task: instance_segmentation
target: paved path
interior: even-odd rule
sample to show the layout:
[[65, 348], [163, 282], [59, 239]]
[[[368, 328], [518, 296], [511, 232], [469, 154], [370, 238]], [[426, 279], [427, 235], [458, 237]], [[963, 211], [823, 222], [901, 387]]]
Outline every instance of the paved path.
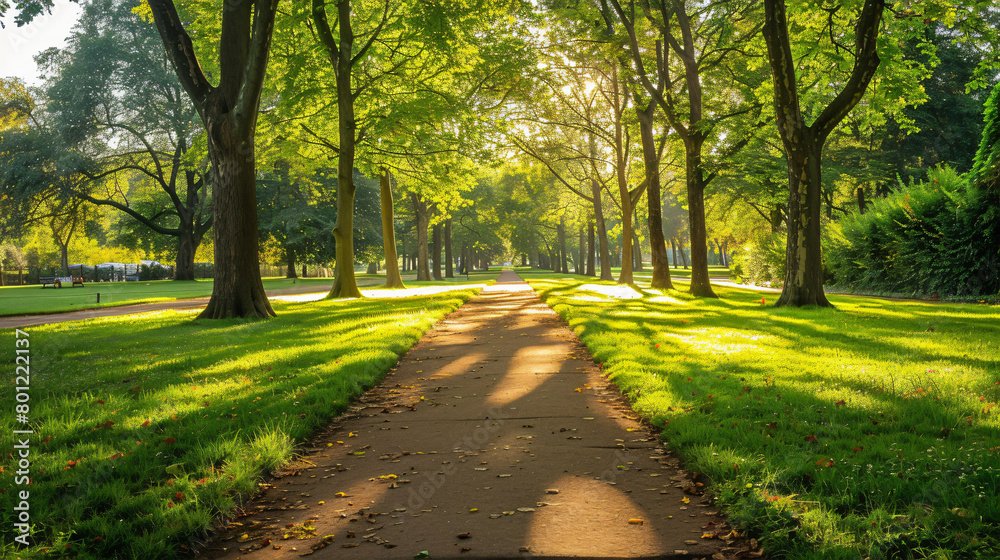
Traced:
[[[314, 550], [311, 559], [410, 559], [424, 550], [433, 558], [712, 558], [729, 558], [740, 541], [701, 538], [703, 534], [729, 535], [730, 529], [650, 429], [639, 422], [575, 336], [514, 272], [504, 272], [496, 283], [443, 320], [406, 354], [392, 373], [307, 445], [302, 458], [280, 473], [198, 557], [205, 559], [295, 559]], [[302, 533], [303, 523], [316, 529]]]

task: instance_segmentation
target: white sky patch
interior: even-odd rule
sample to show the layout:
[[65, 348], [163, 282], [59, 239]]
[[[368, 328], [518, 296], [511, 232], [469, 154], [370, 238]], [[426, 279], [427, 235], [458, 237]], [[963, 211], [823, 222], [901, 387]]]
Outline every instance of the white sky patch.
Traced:
[[2, 19], [5, 27], [0, 33], [0, 76], [21, 78], [28, 86], [38, 86], [42, 83], [39, 77], [39, 71], [33, 59], [36, 54], [51, 47], [64, 47], [68, 36], [72, 28], [76, 23], [82, 11], [81, 5], [65, 0], [56, 0], [51, 13], [41, 15], [28, 25], [16, 27], [13, 14], [9, 13]]

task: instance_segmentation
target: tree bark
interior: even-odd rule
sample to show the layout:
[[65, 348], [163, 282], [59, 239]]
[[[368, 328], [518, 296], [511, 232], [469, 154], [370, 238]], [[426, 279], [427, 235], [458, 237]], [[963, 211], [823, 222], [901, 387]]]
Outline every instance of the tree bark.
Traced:
[[405, 288], [400, 275], [396, 246], [394, 223], [394, 215], [393, 198], [391, 184], [391, 176], [389, 170], [385, 168], [380, 177], [380, 199], [383, 241], [385, 259], [386, 279], [385, 287], [390, 288]]
[[293, 279], [297, 278], [296, 269], [296, 262], [294, 250], [287, 248], [285, 249], [286, 256], [286, 268], [287, 266], [286, 278]]
[[[643, 271], [641, 243], [637, 234], [634, 230], [632, 233], [632, 244], [633, 266], [633, 271]], [[637, 225], [635, 221], [632, 223]]]
[[212, 184], [214, 209], [215, 273], [212, 297], [198, 318], [267, 317], [275, 316], [263, 288], [259, 271], [254, 138], [261, 91], [265, 75], [278, 0], [232, 0], [223, 11], [219, 55], [219, 84], [214, 87], [203, 74], [190, 39], [171, 0], [150, 0], [149, 4], [156, 25], [180, 82], [190, 97], [204, 124], [207, 134], [209, 155], [215, 171]]
[[865, 194], [865, 190], [863, 186], [859, 186], [856, 191], [857, 195], [858, 209], [860, 214], [864, 214], [867, 209], [867, 203]]
[[579, 257], [576, 263], [575, 273], [579, 275], [584, 275], [585, 273], [586, 252], [585, 233], [585, 227], [581, 224], [579, 229], [578, 240], [578, 251]]
[[[609, 248], [606, 225], [603, 213], [601, 185], [596, 176], [591, 176], [591, 192], [593, 200], [594, 212], [597, 228], [599, 246], [600, 274], [600, 280], [605, 281], [610, 281], [614, 279], [611, 270]], [[598, 156], [596, 145], [596, 138], [593, 132], [589, 132], [589, 155], [592, 160], [596, 160]]]
[[660, 290], [673, 289], [667, 256], [662, 221], [660, 173], [660, 153], [656, 148], [653, 126], [655, 111], [657, 106], [655, 100], [651, 100], [645, 109], [640, 109], [637, 103], [636, 112], [639, 123], [640, 135], [646, 172], [645, 174], [647, 195], [649, 240], [651, 249], [651, 263], [653, 271], [651, 283], [651, 288]]
[[565, 217], [561, 217], [557, 229], [559, 247], [558, 249], [560, 253], [559, 264], [560, 272], [567, 275], [569, 272], [567, 260], [567, 244], [565, 224]]
[[612, 67], [612, 90], [613, 110], [615, 115], [614, 124], [615, 159], [616, 175], [621, 199], [622, 221], [622, 244], [621, 267], [618, 283], [630, 285], [634, 283], [632, 265], [632, 209], [631, 196], [626, 173], [625, 151], [623, 129], [624, 98], [625, 93], [621, 91], [618, 74], [617, 67]]
[[450, 218], [445, 221], [444, 227], [445, 269], [445, 278], [454, 278], [454, 266], [452, 248], [452, 220]]
[[428, 234], [429, 220], [429, 211], [426, 202], [419, 197], [416, 193], [411, 193], [411, 200], [413, 201], [417, 222], [416, 228], [417, 232], [417, 281], [429, 281], [431, 278], [429, 264]]
[[432, 271], [434, 280], [439, 281], [443, 280], [442, 273], [441, 253], [442, 237], [442, 229], [441, 224], [435, 224], [432, 228], [432, 260], [433, 266]]
[[829, 135], [862, 98], [880, 63], [877, 51], [877, 39], [885, 5], [884, 0], [865, 0], [855, 26], [854, 66], [845, 86], [819, 114], [811, 125], [806, 125], [800, 107], [795, 69], [797, 62], [792, 56], [784, 0], [765, 0], [765, 21], [762, 29], [772, 73], [777, 126], [787, 157], [789, 181], [789, 199], [787, 213], [786, 275], [782, 292], [776, 306], [803, 306], [808, 305], [831, 306], [823, 291], [823, 269], [821, 249], [821, 216], [822, 184], [821, 161], [824, 144]]
[[195, 279], [194, 262], [197, 249], [201, 243], [203, 234], [196, 234], [193, 229], [182, 224], [182, 229], [178, 239], [178, 250], [175, 267], [175, 280], [191, 281]]
[[704, 182], [702, 164], [702, 143], [698, 142], [686, 142], [686, 160], [687, 182], [690, 235], [690, 257], [691, 275], [690, 294], [701, 297], [717, 297], [711, 286], [708, 271], [708, 253], [704, 203]]
[[592, 221], [588, 225], [587, 258], [587, 263], [586, 276], [595, 276], [595, 227]]

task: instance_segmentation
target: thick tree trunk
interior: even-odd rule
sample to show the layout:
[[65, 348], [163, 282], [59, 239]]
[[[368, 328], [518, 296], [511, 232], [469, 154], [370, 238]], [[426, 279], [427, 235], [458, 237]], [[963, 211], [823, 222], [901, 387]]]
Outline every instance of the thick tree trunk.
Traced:
[[260, 274], [256, 190], [256, 173], [252, 130], [246, 138], [236, 139], [229, 135], [231, 125], [219, 122], [214, 133], [209, 135], [209, 150], [216, 178], [212, 181], [214, 216], [214, 251], [215, 257], [213, 291], [210, 301], [198, 317], [205, 319], [244, 317], [266, 318], [275, 316], [264, 290]]
[[384, 252], [385, 258], [386, 280], [385, 287], [390, 288], [404, 288], [399, 269], [395, 238], [393, 196], [391, 186], [391, 176], [388, 169], [383, 169], [380, 179], [380, 201]]
[[704, 188], [701, 147], [700, 142], [686, 142], [686, 155], [687, 185], [690, 234], [690, 255], [691, 275], [690, 294], [701, 297], [718, 297], [712, 289], [708, 272], [708, 256], [707, 237], [704, 206]]
[[441, 253], [442, 235], [442, 228], [440, 224], [435, 224], [432, 228], [432, 260], [433, 266], [432, 271], [434, 280], [440, 281], [443, 280], [442, 273]]
[[368, 274], [372, 275], [377, 274], [378, 270], [378, 263], [373, 261], [374, 262], [369, 262], [368, 266], [366, 270], [366, 274]]
[[867, 203], [865, 193], [865, 189], [863, 186], [859, 186], [856, 191], [857, 195], [858, 209], [860, 214], [864, 214], [867, 209]]
[[677, 242], [678, 249], [684, 269], [688, 269], [689, 267], [688, 254], [685, 250], [685, 245], [684, 247], [683, 241], [679, 240]]
[[296, 269], [295, 251], [287, 247], [285, 250], [286, 264], [287, 270], [286, 274], [286, 278], [292, 279], [297, 278]]
[[651, 249], [651, 263], [653, 271], [651, 283], [651, 288], [663, 290], [673, 288], [669, 267], [663, 230], [661, 203], [661, 190], [659, 170], [660, 162], [660, 155], [656, 148], [653, 127], [653, 119], [656, 107], [655, 101], [651, 101], [645, 110], [636, 109], [640, 127], [640, 133], [646, 172], [649, 240]]
[[586, 256], [585, 229], [583, 225], [580, 225], [578, 239], [578, 251], [579, 257], [576, 264], [575, 273], [579, 275], [585, 275]]
[[450, 218], [445, 221], [444, 228], [445, 268], [445, 278], [454, 278], [454, 265], [452, 247], [452, 221]]
[[821, 198], [822, 184], [821, 165], [821, 148], [807, 135], [803, 135], [805, 149], [790, 154], [789, 165], [788, 233], [786, 249], [786, 272], [782, 293], [777, 302], [778, 307], [786, 305], [796, 306], [815, 305], [827, 307], [831, 305], [825, 296], [823, 288], [823, 268], [821, 252]]
[[189, 227], [186, 229], [182, 223], [182, 230], [178, 238], [178, 250], [175, 267], [174, 280], [191, 281], [195, 279], [194, 262], [197, 249], [202, 240], [201, 236], [194, 233]]
[[416, 230], [417, 228], [417, 281], [429, 281], [431, 278], [429, 264], [428, 234], [429, 220], [429, 212], [426, 202], [419, 198], [417, 194], [411, 192], [411, 198], [413, 202], [417, 221]]
[[786, 152], [789, 178], [789, 201], [787, 213], [786, 278], [777, 306], [831, 306], [823, 291], [823, 270], [820, 239], [822, 190], [821, 157], [826, 139], [862, 98], [880, 63], [877, 47], [885, 0], [865, 0], [855, 24], [854, 66], [843, 88], [813, 120], [811, 125], [806, 125], [801, 110], [795, 72], [798, 61], [793, 57], [788, 30], [785, 0], [764, 0], [765, 16], [762, 30], [772, 74], [777, 128]]
[[596, 275], [595, 268], [595, 224], [591, 221], [588, 225], [588, 237], [587, 246], [588, 250], [587, 255], [587, 264], [586, 275], [591, 277]]

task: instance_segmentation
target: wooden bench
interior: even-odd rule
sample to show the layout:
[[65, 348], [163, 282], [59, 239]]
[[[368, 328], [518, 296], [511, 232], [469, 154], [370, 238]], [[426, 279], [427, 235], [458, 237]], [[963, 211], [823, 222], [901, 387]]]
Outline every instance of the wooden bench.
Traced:
[[53, 285], [54, 288], [57, 288], [61, 287], [61, 283], [54, 277], [40, 277], [40, 282], [42, 285], [43, 290], [46, 285]]
[[73, 277], [72, 280], [72, 286], [70, 287], [85, 287], [84, 283], [84, 279], [81, 277]]

